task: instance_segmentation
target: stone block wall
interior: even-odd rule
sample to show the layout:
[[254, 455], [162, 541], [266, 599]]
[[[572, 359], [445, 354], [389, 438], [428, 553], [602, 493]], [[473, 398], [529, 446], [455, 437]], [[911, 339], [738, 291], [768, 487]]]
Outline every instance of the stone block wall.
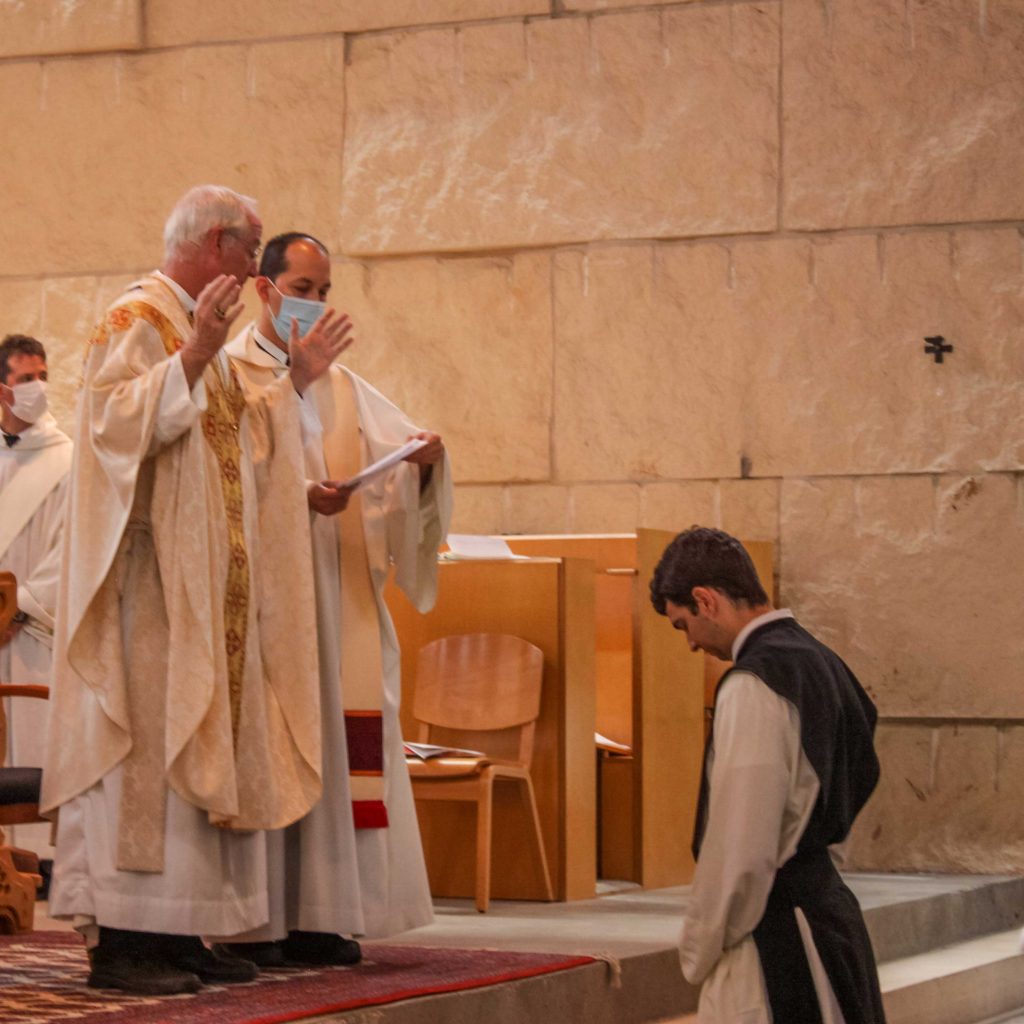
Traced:
[[[1024, 438], [1024, 7], [1016, 0], [318, 0], [292, 6], [261, 0], [0, 0], [0, 100], [6, 145], [0, 208], [0, 330], [36, 332], [50, 347], [57, 413], [70, 422], [84, 341], [97, 314], [131, 276], [159, 263], [162, 222], [176, 197], [199, 180], [224, 182], [258, 198], [268, 233], [300, 227], [321, 236], [335, 255], [335, 299], [358, 324], [351, 365], [447, 440], [457, 469], [457, 529], [489, 532], [616, 531], [706, 523], [777, 544], [779, 597], [846, 657], [879, 702], [884, 779], [850, 845], [851, 863], [874, 869], [1024, 871]], [[941, 365], [924, 353], [924, 339], [941, 334], [955, 347]]]

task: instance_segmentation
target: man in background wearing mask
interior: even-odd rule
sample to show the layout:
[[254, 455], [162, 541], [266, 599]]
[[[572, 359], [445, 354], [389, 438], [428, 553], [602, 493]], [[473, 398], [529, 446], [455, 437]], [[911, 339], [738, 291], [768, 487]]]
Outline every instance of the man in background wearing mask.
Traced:
[[[396, 635], [382, 595], [390, 562], [395, 566], [397, 583], [421, 612], [431, 608], [436, 594], [437, 550], [446, 535], [451, 506], [450, 470], [440, 436], [417, 429], [402, 412], [353, 372], [336, 364], [306, 392], [304, 403], [307, 490], [311, 519], [320, 668], [324, 794], [319, 804], [299, 823], [267, 836], [270, 921], [266, 927], [228, 939], [228, 951], [269, 967], [285, 962], [354, 964], [360, 957], [359, 945], [341, 934], [380, 938], [431, 922], [432, 908], [399, 724], [400, 658]], [[321, 313], [331, 285], [330, 257], [323, 245], [308, 235], [295, 232], [274, 237], [266, 246], [255, 285], [262, 304], [260, 315], [225, 348], [242, 378], [254, 389], [269, 387], [286, 371], [289, 350]], [[356, 489], [346, 483], [356, 472], [399, 448], [412, 437], [424, 440], [423, 447]]]
[[[4, 435], [0, 448], [0, 570], [13, 572], [18, 582], [18, 611], [11, 626], [0, 634], [0, 682], [50, 684], [54, 616], [67, 483], [74, 445], [47, 410], [47, 364], [44, 346], [32, 337], [12, 333], [0, 343], [0, 425]], [[43, 701], [19, 700], [7, 702], [9, 763], [24, 767], [42, 767], [47, 708]], [[8, 838], [12, 846], [30, 850], [49, 863], [52, 857], [49, 823], [10, 826]]]

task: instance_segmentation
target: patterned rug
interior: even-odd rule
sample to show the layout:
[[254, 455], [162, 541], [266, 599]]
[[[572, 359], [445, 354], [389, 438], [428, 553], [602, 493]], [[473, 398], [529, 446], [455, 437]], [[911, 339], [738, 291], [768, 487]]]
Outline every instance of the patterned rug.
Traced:
[[87, 989], [88, 962], [81, 939], [75, 933], [35, 932], [25, 936], [0, 936], [0, 1020], [6, 1024], [48, 1024], [53, 1021], [87, 1024], [273, 1024], [421, 996], [490, 985], [571, 968], [594, 962], [590, 957], [428, 947], [364, 945], [364, 962], [356, 967], [266, 970], [252, 984], [206, 987], [197, 994], [168, 997], [129, 997], [114, 991]]

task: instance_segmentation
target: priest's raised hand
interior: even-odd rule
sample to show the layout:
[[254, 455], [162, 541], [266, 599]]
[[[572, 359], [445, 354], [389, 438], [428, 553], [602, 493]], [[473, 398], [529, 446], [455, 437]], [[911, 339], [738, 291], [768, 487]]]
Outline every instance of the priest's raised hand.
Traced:
[[193, 386], [209, 363], [226, 342], [230, 328], [244, 307], [239, 301], [241, 287], [237, 279], [231, 275], [221, 274], [208, 283], [199, 294], [193, 317], [193, 333], [181, 349], [181, 359], [189, 387]]
[[289, 359], [291, 380], [297, 392], [302, 395], [311, 383], [325, 373], [338, 356], [355, 341], [351, 334], [353, 326], [348, 314], [340, 314], [329, 307], [304, 336], [299, 337], [299, 322], [292, 319], [289, 341]]

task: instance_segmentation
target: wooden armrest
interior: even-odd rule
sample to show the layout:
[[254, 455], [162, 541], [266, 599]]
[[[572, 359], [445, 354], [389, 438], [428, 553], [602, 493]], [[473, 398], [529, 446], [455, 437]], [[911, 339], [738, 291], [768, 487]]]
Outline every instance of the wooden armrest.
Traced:
[[31, 697], [47, 700], [49, 696], [49, 687], [44, 685], [30, 684], [10, 684], [0, 683], [0, 697], [16, 697], [20, 696]]

